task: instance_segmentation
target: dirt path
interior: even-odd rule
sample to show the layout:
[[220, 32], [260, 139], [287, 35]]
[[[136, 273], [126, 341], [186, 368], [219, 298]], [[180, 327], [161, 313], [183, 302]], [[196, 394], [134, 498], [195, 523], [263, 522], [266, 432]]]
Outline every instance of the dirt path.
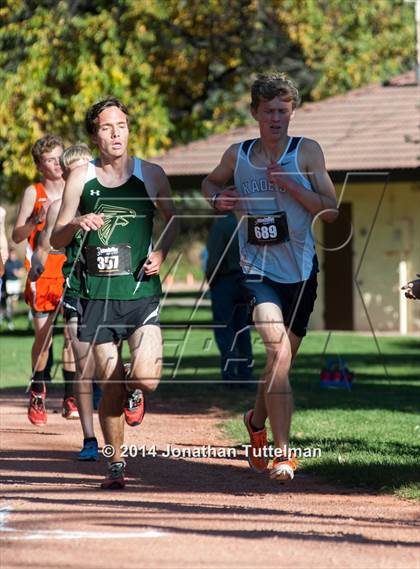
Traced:
[[[261, 567], [419, 568], [418, 526], [415, 521], [420, 509], [415, 503], [328, 486], [306, 475], [298, 474], [291, 486], [282, 486], [250, 471], [240, 451], [236, 459], [155, 457], [149, 456], [130, 459], [127, 489], [120, 492], [104, 492], [97, 488], [105, 470], [104, 458], [99, 463], [79, 464], [74, 457], [82, 439], [78, 422], [66, 422], [57, 414], [50, 413], [48, 426], [42, 429], [33, 428], [26, 419], [25, 401], [10, 394], [1, 396], [1, 444], [2, 448], [0, 534], [2, 545], [1, 567], [104, 569], [163, 568]], [[229, 441], [223, 440], [217, 427], [223, 415], [219, 409], [205, 410], [198, 405], [186, 411], [179, 402], [172, 404], [155, 403], [139, 429], [127, 429], [127, 443], [165, 450], [168, 444], [193, 448], [208, 444], [229, 447]], [[52, 399], [49, 408], [59, 407], [59, 399]]]

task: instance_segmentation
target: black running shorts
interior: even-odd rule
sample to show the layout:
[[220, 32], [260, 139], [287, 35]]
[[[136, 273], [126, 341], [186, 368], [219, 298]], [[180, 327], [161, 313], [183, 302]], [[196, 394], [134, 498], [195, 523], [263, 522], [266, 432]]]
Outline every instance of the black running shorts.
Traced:
[[313, 310], [316, 297], [317, 285], [317, 275], [314, 271], [309, 279], [301, 282], [288, 284], [276, 282], [268, 278], [255, 275], [247, 275], [243, 281], [243, 285], [247, 292], [247, 296], [251, 311], [256, 305], [268, 302], [274, 303], [279, 306], [282, 311], [285, 326], [289, 328], [297, 337], [305, 337], [310, 315]]
[[78, 328], [78, 337], [80, 341], [96, 344], [100, 344], [112, 342], [116, 343], [127, 338], [137, 329], [145, 325], [160, 325], [159, 320], [159, 297], [155, 296], [133, 300], [81, 300], [82, 313]]
[[71, 297], [64, 295], [62, 302], [63, 316], [66, 323], [74, 318], [78, 319], [81, 313], [81, 306], [80, 299]]

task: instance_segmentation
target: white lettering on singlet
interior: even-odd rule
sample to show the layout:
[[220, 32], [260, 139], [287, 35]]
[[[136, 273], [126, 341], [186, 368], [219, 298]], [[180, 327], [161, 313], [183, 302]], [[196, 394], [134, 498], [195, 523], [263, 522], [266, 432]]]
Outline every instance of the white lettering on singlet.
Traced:
[[266, 177], [262, 178], [253, 178], [242, 183], [242, 190], [243, 194], [248, 195], [254, 193], [264, 192], [271, 191], [278, 191], [285, 192], [282, 188], [268, 181]]

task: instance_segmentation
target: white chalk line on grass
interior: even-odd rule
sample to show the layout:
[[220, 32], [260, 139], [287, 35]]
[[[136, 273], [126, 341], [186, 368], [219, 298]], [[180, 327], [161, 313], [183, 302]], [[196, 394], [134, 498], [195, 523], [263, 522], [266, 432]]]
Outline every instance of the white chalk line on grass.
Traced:
[[12, 508], [5, 508], [0, 510], [0, 533], [7, 534], [0, 537], [5, 540], [38, 540], [42, 539], [47, 540], [102, 539], [126, 539], [149, 538], [158, 538], [168, 536], [167, 532], [155, 530], [142, 530], [121, 532], [77, 531], [70, 531], [58, 529], [56, 530], [39, 530], [31, 531], [15, 529], [7, 526], [7, 520]]

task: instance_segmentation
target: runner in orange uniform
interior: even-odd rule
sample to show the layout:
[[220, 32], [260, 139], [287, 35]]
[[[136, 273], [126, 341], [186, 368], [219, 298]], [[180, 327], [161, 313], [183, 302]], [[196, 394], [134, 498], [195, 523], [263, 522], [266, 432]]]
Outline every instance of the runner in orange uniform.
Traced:
[[[43, 270], [42, 275], [37, 281], [32, 282], [27, 278], [25, 290], [25, 301], [31, 308], [37, 312], [44, 313], [55, 311], [60, 301], [63, 291], [64, 278], [62, 272], [62, 267], [66, 258], [62, 251], [51, 250], [49, 254]], [[32, 256], [36, 249], [40, 233], [44, 229], [45, 223], [45, 217], [41, 220], [30, 234], [28, 238], [25, 261], [25, 268], [29, 274], [31, 267]], [[36, 199], [33, 211], [33, 214], [37, 220], [41, 219], [43, 209], [50, 203], [43, 183], [35, 183], [34, 187], [36, 191]]]
[[[35, 336], [32, 352], [32, 373], [28, 417], [31, 423], [41, 426], [47, 423], [47, 415], [45, 407], [46, 390], [44, 373], [47, 364], [49, 348], [52, 341], [52, 333], [55, 314], [62, 295], [64, 282], [62, 268], [65, 258], [63, 252], [52, 250], [49, 254], [41, 277], [35, 282], [27, 280], [25, 290], [25, 300], [32, 310]], [[61, 199], [65, 184], [59, 160], [63, 150], [63, 143], [60, 137], [53, 135], [46, 135], [35, 143], [32, 149], [32, 154], [36, 167], [42, 175], [44, 181], [29, 186], [24, 192], [14, 229], [12, 235], [13, 240], [18, 243], [26, 239], [28, 240], [25, 263], [28, 273], [31, 268], [32, 256], [36, 248], [40, 233], [44, 228], [47, 210], [50, 204], [57, 199]], [[71, 345], [64, 355], [63, 373], [66, 383], [73, 383], [74, 373], [66, 362], [70, 361]], [[70, 418], [78, 417], [77, 407], [75, 411]]]

